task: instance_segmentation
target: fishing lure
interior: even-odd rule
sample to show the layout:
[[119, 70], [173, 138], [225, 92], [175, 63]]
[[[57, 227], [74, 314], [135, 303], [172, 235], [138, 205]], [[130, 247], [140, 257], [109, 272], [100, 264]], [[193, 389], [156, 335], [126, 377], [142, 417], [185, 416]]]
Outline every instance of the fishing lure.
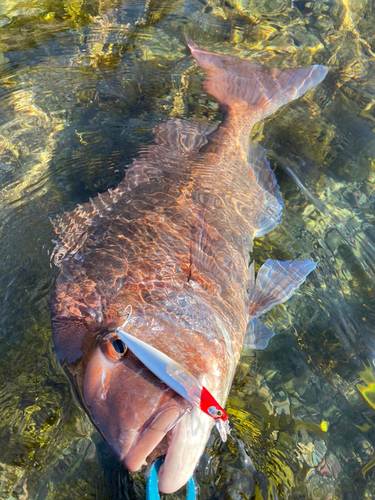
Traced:
[[197, 407], [215, 420], [215, 424], [223, 441], [227, 441], [227, 436], [230, 432], [229, 421], [228, 417], [225, 411], [206, 388], [187, 370], [181, 365], [157, 349], [126, 332], [121, 327], [116, 330], [116, 334], [136, 357], [152, 372], [167, 385], [190, 403], [190, 405], [184, 413], [172, 426], [168, 426], [166, 431], [174, 427], [187, 412], [192, 410], [192, 406]]

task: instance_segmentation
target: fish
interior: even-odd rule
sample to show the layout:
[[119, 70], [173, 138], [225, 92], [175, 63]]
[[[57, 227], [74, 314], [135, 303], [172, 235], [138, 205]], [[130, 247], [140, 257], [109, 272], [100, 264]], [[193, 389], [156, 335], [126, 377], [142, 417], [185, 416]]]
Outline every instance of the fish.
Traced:
[[[311, 260], [278, 262], [268, 259], [256, 274], [253, 261], [249, 268], [249, 259], [254, 237], [264, 236], [281, 222], [283, 201], [276, 179], [266, 159], [266, 150], [249, 138], [252, 128], [283, 105], [301, 96], [324, 79], [328, 70], [323, 66], [279, 69], [256, 65], [249, 61], [208, 51], [187, 40], [192, 55], [198, 65], [205, 70], [204, 91], [216, 99], [223, 117], [221, 124], [174, 118], [154, 128], [154, 141], [128, 167], [118, 186], [59, 216], [54, 222], [56, 241], [53, 258], [60, 271], [51, 302], [52, 333], [57, 357], [75, 391], [78, 400], [115, 455], [129, 471], [137, 471], [158, 457], [166, 455], [157, 477], [160, 492], [172, 493], [185, 484], [193, 474], [209, 438], [215, 419], [185, 397], [183, 391], [158, 372], [155, 352], [161, 353], [180, 366], [224, 409], [242, 348], [264, 348], [273, 334], [259, 319], [266, 311], [288, 299], [316, 266]], [[154, 349], [147, 366], [142, 352], [146, 345]], [[140, 340], [142, 349], [137, 351], [134, 340]], [[125, 343], [133, 341], [133, 351]]]

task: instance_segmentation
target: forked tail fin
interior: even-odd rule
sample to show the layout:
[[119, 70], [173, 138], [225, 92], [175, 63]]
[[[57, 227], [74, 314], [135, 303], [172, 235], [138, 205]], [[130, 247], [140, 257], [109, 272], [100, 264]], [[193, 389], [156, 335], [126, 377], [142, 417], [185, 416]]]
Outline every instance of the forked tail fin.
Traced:
[[207, 76], [203, 84], [206, 92], [214, 97], [219, 103], [223, 112], [238, 114], [251, 114], [254, 119], [254, 123], [272, 114], [281, 106], [292, 100], [299, 98], [308, 90], [322, 81], [328, 72], [326, 67], [318, 65], [302, 68], [291, 68], [279, 69], [260, 66], [238, 58], [205, 51], [194, 44], [191, 40], [187, 39], [188, 45], [199, 66], [207, 70]]

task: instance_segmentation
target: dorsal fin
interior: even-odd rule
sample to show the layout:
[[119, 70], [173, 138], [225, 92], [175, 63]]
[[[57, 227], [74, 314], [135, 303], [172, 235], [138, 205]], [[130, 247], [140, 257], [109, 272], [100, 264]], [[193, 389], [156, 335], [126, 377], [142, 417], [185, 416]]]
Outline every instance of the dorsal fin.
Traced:
[[195, 154], [208, 142], [207, 135], [212, 133], [218, 126], [218, 122], [193, 122], [186, 119], [173, 119], [165, 123], [159, 125], [153, 129], [155, 136], [155, 144], [149, 146], [145, 152], [140, 155], [140, 157], [134, 160], [132, 166], [127, 170], [124, 182], [130, 191], [142, 183], [149, 182], [152, 178], [175, 172], [177, 168], [180, 172], [189, 163], [181, 161], [181, 155]]
[[120, 184], [119, 187], [113, 190], [110, 189], [106, 192], [97, 196], [86, 203], [77, 206], [73, 211], [64, 213], [51, 222], [59, 239], [55, 248], [52, 256], [56, 265], [58, 266], [67, 253], [74, 255], [83, 247], [87, 237], [87, 231], [94, 223], [96, 217], [102, 217], [104, 213], [111, 211], [111, 207], [120, 199], [125, 189]]
[[55, 232], [58, 237], [52, 256], [54, 262], [58, 267], [68, 252], [74, 254], [82, 248], [87, 238], [87, 227], [91, 225], [97, 214], [92, 210], [89, 209], [89, 203], [77, 206], [77, 208], [71, 212], [66, 212], [51, 221]]
[[214, 131], [218, 127], [218, 123], [214, 122], [193, 122], [187, 119], [173, 119], [154, 128], [153, 131], [155, 135], [155, 143], [160, 146], [174, 151], [179, 150], [183, 152], [194, 152], [198, 151], [208, 142], [207, 135]]
[[140, 155], [127, 170], [125, 178], [116, 189], [100, 194], [86, 203], [78, 206], [72, 211], [64, 214], [52, 221], [55, 231], [59, 238], [53, 254], [54, 260], [57, 266], [67, 254], [74, 255], [82, 248], [87, 238], [87, 229], [94, 224], [97, 217], [102, 217], [112, 210], [113, 205], [118, 202], [125, 192], [128, 192], [143, 182], [148, 182], [154, 176], [175, 168], [175, 162], [167, 162], [165, 158], [180, 160], [181, 154], [195, 153], [208, 142], [207, 135], [213, 132], [218, 126], [218, 122], [205, 122], [201, 121], [195, 122], [183, 119], [173, 119], [154, 128], [155, 140], [156, 145], [150, 145], [145, 152]]

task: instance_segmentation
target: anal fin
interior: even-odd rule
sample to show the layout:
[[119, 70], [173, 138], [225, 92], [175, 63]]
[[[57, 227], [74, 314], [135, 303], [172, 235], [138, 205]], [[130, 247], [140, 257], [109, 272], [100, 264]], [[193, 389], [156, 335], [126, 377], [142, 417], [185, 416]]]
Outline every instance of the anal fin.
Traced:
[[317, 264], [308, 259], [303, 261], [287, 261], [281, 262], [268, 259], [260, 269], [255, 280], [254, 269], [254, 261], [250, 267], [250, 277], [249, 300], [250, 300], [249, 313], [250, 318], [258, 317], [270, 310], [274, 306], [282, 303], [291, 297], [294, 292], [304, 281], [307, 275], [316, 267]]
[[254, 350], [252, 349], [260, 350], [264, 350], [268, 346], [269, 340], [276, 334], [272, 331], [257, 318], [253, 318], [248, 324], [246, 331], [243, 349], [247, 349]]

